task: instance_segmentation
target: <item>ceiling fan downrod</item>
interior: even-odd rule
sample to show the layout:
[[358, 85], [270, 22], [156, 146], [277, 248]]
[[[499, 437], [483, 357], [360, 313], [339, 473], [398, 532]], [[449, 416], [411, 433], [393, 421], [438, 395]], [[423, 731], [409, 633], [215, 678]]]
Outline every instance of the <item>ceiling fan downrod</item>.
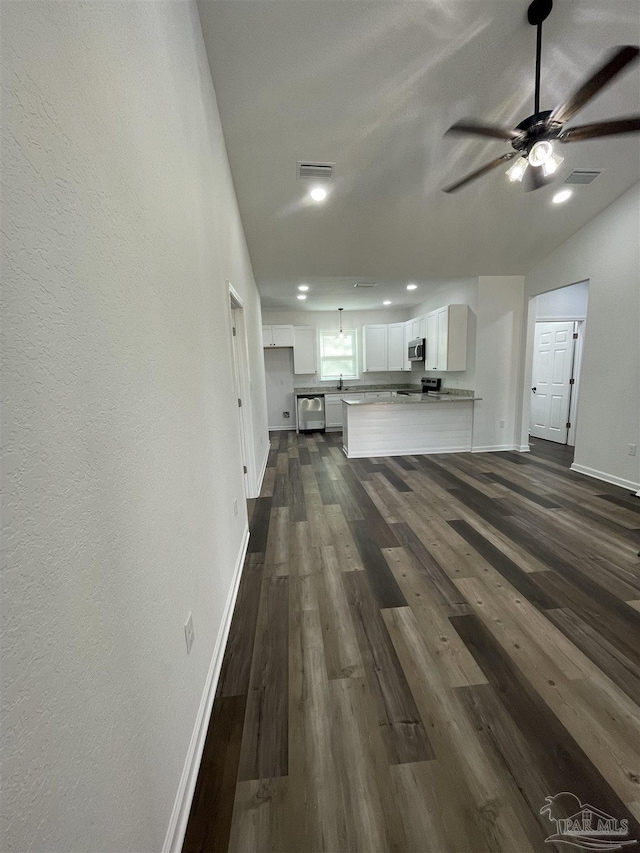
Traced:
[[541, 64], [542, 34], [542, 24], [550, 14], [553, 6], [552, 0], [533, 0], [528, 9], [527, 17], [530, 24], [537, 27], [536, 52], [535, 83], [534, 110], [534, 115], [537, 117], [540, 111], [540, 86]]

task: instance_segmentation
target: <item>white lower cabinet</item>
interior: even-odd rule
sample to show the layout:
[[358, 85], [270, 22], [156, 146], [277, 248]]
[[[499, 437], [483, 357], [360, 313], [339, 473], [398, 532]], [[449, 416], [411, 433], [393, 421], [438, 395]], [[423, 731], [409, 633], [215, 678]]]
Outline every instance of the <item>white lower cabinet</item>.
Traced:
[[342, 429], [343, 424], [342, 417], [342, 399], [362, 401], [366, 395], [362, 393], [351, 393], [349, 394], [325, 394], [325, 420], [326, 428], [337, 428]]

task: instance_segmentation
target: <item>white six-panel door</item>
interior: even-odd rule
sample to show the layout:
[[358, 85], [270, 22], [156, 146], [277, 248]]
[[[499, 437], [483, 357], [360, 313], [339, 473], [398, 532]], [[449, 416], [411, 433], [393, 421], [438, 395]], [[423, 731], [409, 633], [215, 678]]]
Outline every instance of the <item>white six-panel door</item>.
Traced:
[[537, 322], [535, 331], [530, 418], [530, 434], [535, 437], [566, 444], [570, 402], [574, 344], [574, 322]]

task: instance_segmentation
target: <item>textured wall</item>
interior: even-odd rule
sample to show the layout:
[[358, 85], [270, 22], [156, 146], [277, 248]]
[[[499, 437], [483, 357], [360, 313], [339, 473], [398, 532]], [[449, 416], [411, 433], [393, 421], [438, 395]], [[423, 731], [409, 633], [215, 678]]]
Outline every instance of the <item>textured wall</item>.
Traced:
[[[3, 2], [4, 238], [7, 246], [3, 308], [5, 496], [5, 559], [3, 661], [4, 851], [158, 851], [162, 846], [246, 523], [232, 373], [225, 278], [244, 295], [250, 334], [255, 450], [260, 461], [266, 450], [266, 404], [259, 333], [260, 309], [237, 209], [197, 14], [190, 2]], [[196, 640], [190, 656], [186, 655], [182, 623], [193, 610]]]

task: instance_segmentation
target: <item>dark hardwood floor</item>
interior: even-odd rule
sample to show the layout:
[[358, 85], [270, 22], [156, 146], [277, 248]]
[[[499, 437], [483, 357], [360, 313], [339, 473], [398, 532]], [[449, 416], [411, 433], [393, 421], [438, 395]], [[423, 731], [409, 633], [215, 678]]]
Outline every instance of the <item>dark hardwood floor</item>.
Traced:
[[[251, 537], [184, 845], [184, 853], [320, 853], [408, 851], [431, 853], [521, 853], [579, 848], [545, 841], [557, 828], [543, 808], [562, 791], [629, 824], [627, 840], [640, 840], [640, 502], [623, 490], [571, 472], [572, 449], [533, 439], [530, 455], [512, 452], [346, 460], [341, 451], [341, 434], [274, 433], [262, 493], [251, 505]], [[576, 802], [569, 795], [552, 800], [552, 817], [569, 817]]]

